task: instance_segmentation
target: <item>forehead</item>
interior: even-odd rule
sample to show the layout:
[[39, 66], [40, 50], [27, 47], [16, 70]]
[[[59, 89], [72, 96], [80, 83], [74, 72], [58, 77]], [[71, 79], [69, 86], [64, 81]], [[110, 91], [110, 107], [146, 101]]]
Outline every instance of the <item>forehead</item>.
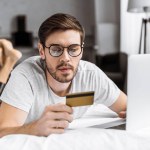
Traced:
[[74, 30], [68, 30], [64, 31], [60, 30], [58, 31], [57, 31], [49, 35], [46, 40], [46, 44], [61, 44], [65, 45], [70, 44], [80, 44], [81, 40], [81, 37], [79, 32]]

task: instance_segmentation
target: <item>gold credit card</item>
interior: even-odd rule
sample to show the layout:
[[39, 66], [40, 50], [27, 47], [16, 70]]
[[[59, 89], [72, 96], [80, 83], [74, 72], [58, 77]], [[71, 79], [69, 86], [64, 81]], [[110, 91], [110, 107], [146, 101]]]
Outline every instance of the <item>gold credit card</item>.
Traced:
[[71, 106], [69, 107], [83, 106], [88, 105], [92, 105], [94, 100], [94, 91], [90, 91], [88, 92], [84, 92], [76, 93], [68, 94], [66, 97], [66, 105]]

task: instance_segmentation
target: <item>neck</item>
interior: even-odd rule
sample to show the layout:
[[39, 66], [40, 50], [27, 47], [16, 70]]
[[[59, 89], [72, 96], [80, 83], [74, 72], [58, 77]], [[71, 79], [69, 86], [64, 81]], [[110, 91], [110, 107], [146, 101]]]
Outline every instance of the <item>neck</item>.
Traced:
[[66, 96], [67, 93], [68, 95], [71, 85], [71, 81], [66, 83], [63, 83], [59, 82], [56, 80], [50, 75], [48, 74], [50, 73], [46, 73], [47, 77], [47, 81], [49, 86], [53, 91], [56, 95], [61, 96], [61, 97]]

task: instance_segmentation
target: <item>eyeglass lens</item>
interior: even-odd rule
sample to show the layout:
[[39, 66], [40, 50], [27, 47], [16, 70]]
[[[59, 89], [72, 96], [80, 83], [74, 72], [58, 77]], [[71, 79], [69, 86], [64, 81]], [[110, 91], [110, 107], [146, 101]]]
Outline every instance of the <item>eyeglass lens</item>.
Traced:
[[50, 49], [50, 54], [55, 57], [57, 57], [61, 55], [62, 55], [62, 54], [64, 50], [64, 48], [67, 48], [67, 50], [70, 56], [76, 57], [76, 56], [80, 55], [81, 51], [82, 51], [82, 47], [80, 45], [76, 44], [73, 44], [68, 47], [63, 47], [60, 45], [51, 45], [49, 51]]

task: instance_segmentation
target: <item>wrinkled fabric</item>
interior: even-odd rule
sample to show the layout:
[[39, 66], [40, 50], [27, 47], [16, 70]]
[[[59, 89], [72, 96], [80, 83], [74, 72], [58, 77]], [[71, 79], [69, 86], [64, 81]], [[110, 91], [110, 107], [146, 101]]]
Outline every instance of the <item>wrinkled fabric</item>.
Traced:
[[38, 137], [36, 136], [16, 134], [17, 135], [7, 135], [0, 139], [0, 150], [93, 150], [101, 150], [99, 149], [106, 150], [150, 150], [150, 134], [146, 134], [132, 133], [126, 131], [120, 130], [107, 129], [89, 128], [80, 128], [82, 129], [72, 130], [66, 130], [66, 132], [62, 134], [54, 134], [50, 135], [47, 137]]

